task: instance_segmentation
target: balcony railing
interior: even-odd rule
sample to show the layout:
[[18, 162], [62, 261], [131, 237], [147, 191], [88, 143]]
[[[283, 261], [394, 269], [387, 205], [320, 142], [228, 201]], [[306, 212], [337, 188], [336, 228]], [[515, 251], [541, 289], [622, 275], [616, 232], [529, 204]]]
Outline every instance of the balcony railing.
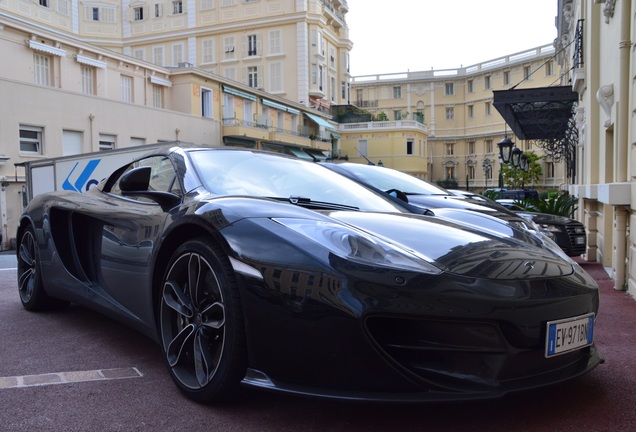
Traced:
[[584, 56], [583, 41], [583, 37], [584, 25], [583, 27], [584, 19], [579, 19], [577, 25], [574, 42], [575, 42], [574, 52], [573, 59], [573, 69], [579, 69], [584, 67]]
[[349, 123], [341, 124], [340, 126], [343, 131], [362, 130], [380, 130], [406, 128], [418, 129], [423, 132], [427, 132], [427, 126], [415, 120], [398, 120], [396, 121], [381, 121], [358, 123]]

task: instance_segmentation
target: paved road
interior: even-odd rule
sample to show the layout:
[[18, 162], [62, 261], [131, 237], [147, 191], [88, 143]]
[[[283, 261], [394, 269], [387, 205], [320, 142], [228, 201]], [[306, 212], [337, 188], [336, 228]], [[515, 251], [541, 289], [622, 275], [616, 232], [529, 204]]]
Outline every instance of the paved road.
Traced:
[[4, 257], [0, 255], [0, 430], [4, 432], [21, 431], [169, 431], [196, 430], [219, 431], [336, 431], [470, 431], [481, 432], [604, 431], [619, 432], [636, 431], [636, 302], [626, 294], [611, 289], [611, 282], [599, 265], [584, 265], [602, 286], [602, 303], [596, 331], [596, 341], [607, 361], [588, 375], [557, 386], [489, 401], [414, 405], [367, 404], [338, 402], [285, 396], [252, 390], [246, 390], [239, 401], [221, 406], [202, 406], [184, 399], [172, 383], [161, 360], [159, 346], [113, 321], [73, 305], [65, 312], [36, 314], [24, 311], [17, 298], [15, 269], [2, 269]]

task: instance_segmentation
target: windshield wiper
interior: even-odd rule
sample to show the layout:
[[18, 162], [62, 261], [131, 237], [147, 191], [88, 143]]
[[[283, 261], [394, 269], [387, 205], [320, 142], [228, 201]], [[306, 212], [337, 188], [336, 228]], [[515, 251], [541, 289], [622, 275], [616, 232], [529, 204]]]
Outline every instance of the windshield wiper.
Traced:
[[312, 200], [307, 197], [291, 196], [286, 198], [282, 197], [267, 197], [271, 199], [284, 202], [286, 202], [306, 208], [313, 209], [342, 210], [359, 210], [359, 208], [354, 206], [350, 206], [342, 204], [318, 201]]

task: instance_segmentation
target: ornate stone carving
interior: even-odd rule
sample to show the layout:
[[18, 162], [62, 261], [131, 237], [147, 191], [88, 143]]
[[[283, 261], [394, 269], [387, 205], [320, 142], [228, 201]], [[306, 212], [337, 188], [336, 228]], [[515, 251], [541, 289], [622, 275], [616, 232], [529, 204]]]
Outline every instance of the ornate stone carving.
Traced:
[[610, 19], [613, 18], [615, 8], [616, 0], [595, 0], [596, 5], [601, 3], [604, 4], [603, 9], [603, 14], [605, 18], [605, 23], [609, 23]]
[[613, 83], [609, 85], [601, 86], [597, 92], [596, 97], [601, 107], [607, 116], [607, 120], [605, 122], [605, 127], [611, 126], [612, 122], [611, 117], [611, 113], [612, 107], [614, 103], [614, 88]]

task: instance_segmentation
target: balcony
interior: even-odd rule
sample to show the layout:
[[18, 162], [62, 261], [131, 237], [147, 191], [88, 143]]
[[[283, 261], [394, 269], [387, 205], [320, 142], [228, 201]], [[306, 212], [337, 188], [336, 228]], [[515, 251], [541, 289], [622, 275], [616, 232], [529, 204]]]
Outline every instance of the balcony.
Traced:
[[414, 129], [423, 133], [429, 133], [426, 125], [414, 120], [398, 120], [394, 121], [378, 121], [374, 122], [352, 123], [340, 124], [340, 130], [344, 132], [361, 131], [391, 130], [400, 129]]
[[269, 139], [269, 131], [267, 126], [254, 122], [250, 122], [235, 118], [223, 118], [222, 134], [223, 136], [234, 137], [250, 140], [265, 140]]

